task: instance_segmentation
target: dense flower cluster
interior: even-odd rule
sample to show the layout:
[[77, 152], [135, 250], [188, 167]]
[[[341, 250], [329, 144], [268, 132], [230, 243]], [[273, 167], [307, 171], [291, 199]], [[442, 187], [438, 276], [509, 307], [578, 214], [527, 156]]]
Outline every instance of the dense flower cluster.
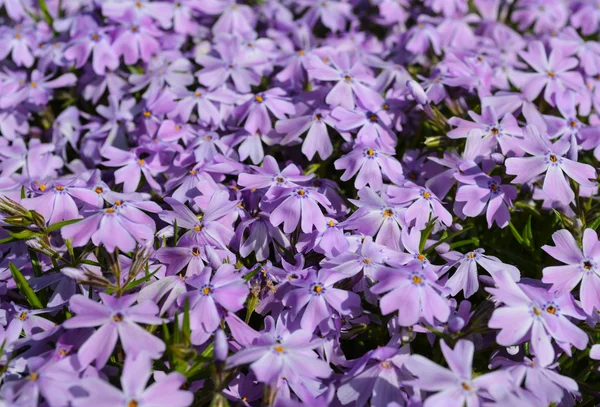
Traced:
[[600, 399], [600, 265], [598, 175], [600, 144], [600, 1], [583, 0], [0, 0], [0, 400], [0, 406], [23, 407], [184, 407], [192, 405], [438, 407], [595, 405]]

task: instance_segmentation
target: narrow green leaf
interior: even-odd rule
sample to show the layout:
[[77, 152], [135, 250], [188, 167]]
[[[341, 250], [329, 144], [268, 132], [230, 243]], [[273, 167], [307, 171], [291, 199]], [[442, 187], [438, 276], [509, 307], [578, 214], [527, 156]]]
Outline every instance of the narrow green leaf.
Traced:
[[190, 315], [190, 312], [189, 299], [186, 298], [184, 305], [183, 323], [182, 330], [183, 335], [186, 342], [186, 345], [190, 343], [191, 339]]
[[524, 240], [523, 239], [519, 232], [517, 230], [512, 223], [513, 222], [509, 222], [509, 228], [517, 241], [520, 245], [523, 245]]
[[431, 219], [425, 229], [422, 231], [421, 236], [419, 247], [419, 253], [423, 253], [427, 239], [428, 239], [432, 231], [435, 226], [435, 223], [438, 217], [434, 217], [436, 218]]
[[[122, 289], [123, 292], [130, 290], [131, 290], [148, 281], [148, 279], [154, 276], [159, 270], [160, 269], [156, 269], [154, 272], [136, 280], [132, 281], [124, 287]], [[112, 287], [105, 290], [106, 294], [111, 294], [115, 292], [117, 288], [113, 287]]]
[[592, 230], [597, 230], [597, 229], [600, 225], [600, 216], [596, 218], [588, 227], [589, 228], [594, 229]]
[[468, 225], [461, 230], [448, 235], [434, 244], [429, 247], [423, 252], [422, 253], [426, 255], [432, 252], [435, 248], [444, 243], [452, 239], [457, 236], [461, 235], [469, 230], [473, 227], [472, 225]]
[[258, 266], [256, 268], [244, 276], [244, 279], [246, 282], [253, 278], [259, 271], [261, 268], [262, 267]]
[[175, 218], [173, 227], [174, 229], [174, 236], [173, 245], [174, 247], [177, 246], [179, 230], [177, 221]]
[[454, 242], [449, 245], [451, 250], [453, 250], [459, 247], [472, 244], [473, 245], [478, 247], [480, 243], [480, 242], [479, 238], [475, 237], [469, 239], [458, 241], [459, 242]]
[[21, 199], [25, 199], [26, 197], [25, 190], [25, 186], [23, 185], [21, 189]]
[[28, 282], [22, 274], [12, 262], [10, 262], [9, 266], [13, 279], [14, 279], [18, 289], [24, 296], [28, 302], [33, 308], [40, 309], [44, 308], [41, 302], [38, 297], [30, 286]]
[[28, 240], [33, 238], [42, 236], [42, 234], [41, 233], [32, 231], [28, 229], [26, 229], [14, 232], [7, 229], [6, 229], [10, 236], [18, 240]]
[[46, 0], [38, 0], [39, 7], [42, 12], [44, 19], [48, 24], [51, 28], [53, 24], [53, 19], [50, 13], [47, 5], [45, 1]]
[[47, 231], [49, 233], [54, 231], [60, 229], [65, 226], [76, 223], [82, 220], [82, 218], [77, 218], [79, 219], [75, 219], [67, 220], [55, 223], [48, 226]]
[[248, 324], [253, 313], [259, 301], [257, 296], [251, 294], [247, 302], [246, 310], [247, 309], [245, 320], [246, 324]]

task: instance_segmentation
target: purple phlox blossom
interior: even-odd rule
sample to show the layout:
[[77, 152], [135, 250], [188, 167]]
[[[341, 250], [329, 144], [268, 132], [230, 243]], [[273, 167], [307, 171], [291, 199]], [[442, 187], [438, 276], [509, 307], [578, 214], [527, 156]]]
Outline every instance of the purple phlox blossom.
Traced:
[[291, 307], [291, 318], [295, 318], [302, 314], [300, 324], [302, 328], [309, 332], [313, 332], [318, 327], [323, 334], [331, 329], [330, 324], [333, 313], [344, 315], [354, 314], [360, 310], [360, 297], [355, 293], [334, 287], [334, 284], [344, 279], [348, 275], [330, 270], [322, 269], [318, 271], [309, 271], [304, 278], [293, 280], [289, 283], [295, 287], [284, 296], [283, 302], [286, 306]]
[[379, 145], [393, 148], [397, 143], [397, 138], [393, 131], [390, 127], [392, 123], [389, 115], [367, 109], [356, 108], [351, 111], [341, 106], [337, 106], [330, 114], [336, 121], [335, 127], [341, 131], [349, 131], [359, 129], [356, 136], [357, 143], [365, 145], [374, 146]]
[[76, 202], [73, 198], [89, 205], [99, 207], [98, 202], [97, 193], [90, 189], [86, 188], [84, 183], [76, 179], [72, 179], [43, 183], [36, 185], [39, 195], [25, 199], [21, 202], [26, 208], [36, 210], [50, 225], [62, 221], [75, 219], [80, 217], [78, 207]]
[[70, 363], [69, 359], [57, 362], [49, 361], [45, 357], [32, 355], [25, 362], [27, 366], [27, 374], [20, 380], [6, 380], [4, 387], [9, 388], [14, 394], [20, 403], [13, 405], [33, 406], [38, 404], [40, 395], [44, 398], [49, 405], [68, 405], [72, 397], [68, 388], [71, 382], [77, 379], [77, 372]]
[[[208, 205], [199, 219], [189, 208], [180, 202], [172, 198], [165, 198], [165, 201], [173, 208], [173, 212], [164, 212], [158, 216], [170, 225], [176, 221], [179, 227], [189, 230], [181, 237], [181, 244], [201, 244], [199, 245], [209, 244], [224, 249], [233, 237], [234, 233], [232, 229], [225, 223], [227, 216], [238, 206], [238, 201], [229, 201], [229, 192], [223, 191], [219, 191], [214, 193], [210, 198]], [[197, 203], [198, 197], [193, 200]]]
[[518, 6], [512, 14], [511, 20], [518, 24], [518, 28], [521, 32], [533, 25], [533, 30], [535, 34], [555, 32], [559, 30], [567, 23], [569, 16], [567, 5], [560, 1], [552, 0], [527, 0], [519, 2]]
[[312, 333], [299, 328], [290, 332], [280, 317], [276, 324], [272, 317], [268, 316], [265, 320], [265, 331], [248, 347], [239, 351], [227, 359], [227, 367], [233, 367], [250, 363], [250, 368], [260, 382], [267, 383], [274, 383], [284, 376], [290, 384], [306, 380], [329, 377], [332, 372], [328, 364], [319, 358], [313, 350], [320, 345], [320, 341], [313, 339]]
[[104, 75], [107, 70], [113, 71], [117, 69], [119, 65], [119, 59], [111, 45], [110, 29], [105, 27], [99, 27], [92, 17], [88, 16], [84, 16], [78, 21], [77, 30], [64, 52], [64, 57], [70, 61], [74, 61], [77, 68], [83, 67], [91, 56], [93, 70], [98, 75]]
[[197, 275], [188, 278], [185, 283], [195, 289], [179, 297], [178, 304], [182, 307], [185, 301], [189, 301], [192, 333], [192, 341], [200, 346], [207, 338], [206, 334], [211, 335], [219, 326], [224, 310], [236, 312], [243, 308], [249, 289], [241, 274], [235, 270], [234, 266], [230, 264], [223, 264], [213, 273], [211, 268], [207, 267]]
[[213, 126], [220, 126], [222, 121], [221, 113], [218, 108], [218, 103], [233, 104], [237, 101], [237, 95], [232, 91], [223, 86], [210, 90], [203, 88], [196, 88], [194, 92], [183, 88], [175, 90], [178, 99], [177, 108], [168, 115], [171, 117], [177, 116], [185, 122], [189, 121], [193, 111], [197, 112], [199, 122]]
[[166, 85], [171, 88], [173, 92], [187, 87], [193, 84], [194, 78], [191, 72], [192, 64], [188, 59], [182, 57], [175, 51], [163, 51], [150, 60], [144, 73], [133, 73], [129, 76], [128, 81], [133, 86], [129, 91], [136, 92], [148, 87], [146, 92], [142, 95], [162, 89]]
[[559, 365], [556, 363], [543, 365], [538, 358], [532, 358], [524, 357], [523, 361], [517, 362], [501, 357], [497, 357], [492, 360], [492, 367], [500, 366], [513, 377], [513, 382], [519, 387], [522, 383], [525, 388], [531, 391], [545, 406], [554, 403], [559, 403], [563, 400], [565, 391], [574, 394], [578, 393], [578, 386], [575, 380], [566, 376], [561, 375], [554, 369]]
[[193, 402], [194, 397], [192, 392], [180, 389], [187, 379], [180, 373], [173, 372], [161, 378], [147, 388], [147, 383], [152, 374], [152, 363], [151, 354], [141, 352], [135, 356], [127, 354], [122, 373], [120, 377], [121, 391], [98, 376], [88, 376], [72, 387], [85, 390], [86, 396], [74, 398], [72, 402], [75, 407], [84, 407], [92, 405], [100, 407], [134, 407], [189, 407]]
[[337, 82], [327, 95], [325, 100], [328, 105], [335, 106], [342, 106], [349, 110], [353, 110], [358, 100], [365, 106], [381, 106], [383, 103], [383, 98], [375, 91], [367, 87], [374, 83], [374, 79], [368, 70], [349, 53], [342, 52], [340, 53], [331, 53], [327, 58], [334, 66], [328, 65], [323, 59], [315, 55], [309, 61], [310, 67], [308, 71], [310, 76], [315, 79], [328, 82]]
[[429, 50], [430, 46], [436, 55], [441, 55], [441, 39], [436, 28], [432, 23], [436, 23], [436, 21], [430, 17], [425, 15], [420, 15], [417, 20], [417, 24], [410, 28], [407, 33], [407, 38], [406, 49], [410, 52], [416, 55], [424, 54]]
[[168, 30], [172, 25], [173, 13], [175, 6], [166, 1], [132, 0], [119, 1], [115, 0], [110, 0], [102, 3], [102, 11], [103, 15], [115, 20], [119, 20], [125, 17], [125, 19], [130, 12], [134, 18], [139, 19], [144, 17], [148, 17], [160, 23], [161, 27]]
[[132, 12], [128, 12], [120, 19], [121, 25], [115, 38], [112, 48], [117, 55], [123, 57], [126, 64], [131, 65], [137, 63], [140, 59], [146, 63], [150, 61], [153, 55], [157, 54], [160, 48], [160, 44], [157, 39], [162, 35], [160, 30], [154, 26], [152, 19], [146, 16], [135, 17]]
[[475, 91], [480, 99], [490, 95], [493, 86], [494, 72], [490, 65], [486, 62], [482, 63], [475, 57], [465, 57], [456, 53], [448, 53], [442, 65], [446, 71], [446, 75], [444, 82], [446, 85], [454, 87], [461, 87], [471, 92]]
[[260, 164], [264, 158], [264, 152], [263, 143], [270, 145], [273, 132], [269, 131], [270, 132], [264, 135], [259, 128], [252, 133], [243, 128], [235, 133], [223, 137], [223, 142], [233, 148], [237, 147], [240, 161], [244, 161], [249, 158], [254, 165]]
[[309, 233], [314, 229], [323, 232], [327, 226], [326, 220], [319, 206], [320, 204], [329, 213], [333, 212], [330, 201], [322, 194], [312, 187], [294, 187], [296, 188], [277, 189], [278, 197], [274, 199], [280, 203], [271, 211], [270, 220], [273, 226], [278, 226], [283, 223], [283, 229], [285, 233], [292, 233], [300, 223], [302, 232]]
[[521, 273], [516, 267], [504, 263], [494, 256], [485, 255], [483, 249], [479, 248], [465, 254], [454, 251], [444, 253], [440, 255], [449, 262], [447, 270], [453, 267], [457, 267], [455, 273], [450, 277], [446, 283], [446, 287], [449, 287], [451, 296], [456, 296], [460, 291], [464, 291], [464, 297], [468, 298], [477, 292], [479, 288], [477, 265], [482, 267], [493, 276], [501, 270], [505, 270], [511, 277], [515, 281], [519, 281]]
[[529, 44], [528, 50], [520, 53], [521, 57], [537, 72], [532, 73], [528, 72], [514, 71], [511, 78], [512, 82], [521, 88], [527, 100], [535, 100], [545, 87], [544, 99], [553, 106], [555, 105], [557, 100], [569, 89], [577, 92], [584, 87], [583, 79], [580, 73], [576, 71], [572, 71], [578, 64], [578, 60], [573, 57], [565, 56], [560, 49], [553, 49], [549, 56], [547, 54], [542, 42], [534, 41]]
[[251, 7], [247, 5], [238, 3], [238, 0], [227, 0], [223, 1], [215, 0], [206, 0], [198, 3], [197, 8], [201, 11], [209, 15], [219, 15], [219, 17], [212, 27], [213, 34], [228, 33], [242, 36], [253, 32], [257, 17]]
[[281, 171], [277, 162], [272, 156], [267, 155], [264, 159], [262, 167], [254, 166], [249, 166], [256, 173], [241, 173], [238, 178], [238, 184], [246, 188], [255, 189], [267, 189], [265, 196], [268, 200], [272, 200], [280, 194], [280, 189], [299, 187], [314, 177], [314, 175], [303, 175], [297, 165], [290, 163]]
[[401, 383], [411, 378], [403, 367], [409, 356], [409, 347], [406, 345], [399, 349], [389, 346], [380, 347], [361, 357], [343, 379], [337, 391], [338, 398], [343, 406], [361, 406], [366, 405], [369, 398], [372, 405], [384, 405], [389, 406], [390, 402], [404, 399]]
[[115, 141], [122, 145], [127, 132], [132, 131], [134, 127], [132, 111], [136, 103], [135, 99], [131, 98], [126, 98], [122, 99], [111, 94], [108, 98], [108, 106], [102, 105], [96, 107], [97, 113], [104, 119], [99, 127], [93, 130], [93, 138], [99, 138], [104, 140], [103, 146], [109, 146]]
[[342, 226], [346, 229], [359, 231], [358, 232], [375, 238], [375, 243], [382, 245], [394, 250], [401, 250], [401, 229], [405, 226], [403, 209], [392, 203], [387, 196], [383, 192], [378, 195], [373, 189], [366, 187], [358, 191], [359, 200], [349, 200], [355, 205], [359, 207], [350, 217], [343, 222]]
[[334, 257], [346, 251], [349, 247], [349, 243], [339, 222], [335, 219], [326, 217], [326, 229], [322, 232], [316, 230], [309, 234], [301, 235], [299, 241], [296, 246], [299, 251], [306, 253], [312, 250], [324, 254], [328, 257]]
[[593, 76], [599, 73], [599, 67], [598, 60], [600, 57], [600, 44], [596, 41], [586, 41], [580, 37], [576, 30], [572, 27], [565, 27], [557, 38], [552, 38], [551, 42], [552, 48], [557, 48], [562, 52], [564, 56], [570, 56], [575, 55], [579, 60], [579, 64], [585, 73], [590, 76]]
[[144, 98], [140, 102], [132, 111], [133, 115], [139, 117], [145, 131], [150, 134], [154, 134], [162, 123], [166, 114], [172, 112], [177, 105], [175, 101], [176, 96], [172, 91], [167, 88], [163, 89], [155, 89], [146, 93]]
[[345, 28], [348, 20], [352, 20], [353, 18], [351, 5], [342, 1], [334, 0], [318, 1], [320, 0], [299, 0], [298, 5], [303, 9], [308, 7], [308, 11], [304, 14], [303, 19], [309, 27], [314, 27], [316, 23], [320, 20], [324, 26], [335, 32], [343, 31]]
[[0, 132], [6, 140], [15, 140], [25, 135], [29, 132], [30, 128], [24, 109], [6, 108], [8, 109], [0, 109]]
[[555, 246], [543, 245], [542, 249], [553, 257], [566, 265], [547, 267], [543, 269], [543, 283], [552, 284], [551, 290], [560, 295], [570, 292], [580, 283], [579, 295], [583, 309], [588, 315], [592, 315], [595, 309], [600, 309], [600, 246], [596, 232], [592, 229], [586, 229], [583, 234], [583, 241], [581, 249], [569, 231], [564, 229], [553, 233], [552, 238]]
[[409, 225], [414, 222], [414, 226], [421, 230], [425, 228], [430, 219], [437, 218], [436, 224], [440, 225], [451, 226], [452, 222], [452, 216], [449, 211], [444, 208], [440, 200], [429, 188], [425, 187], [419, 186], [411, 182], [407, 182], [402, 186], [397, 186], [393, 185], [388, 187], [388, 193], [390, 197], [390, 202], [398, 205], [407, 206], [404, 216], [406, 224]]
[[549, 292], [544, 288], [515, 283], [514, 279], [505, 271], [500, 270], [492, 275], [498, 288], [485, 288], [498, 301], [505, 304], [495, 310], [488, 323], [489, 328], [501, 329], [496, 338], [497, 343], [504, 346], [514, 345], [529, 340], [533, 351], [540, 362], [546, 365], [553, 363], [555, 358], [555, 351], [550, 339], [555, 339], [557, 343], [567, 354], [571, 355], [571, 344], [578, 349], [584, 349], [589, 341], [587, 335], [568, 318], [585, 319], [585, 314], [577, 308], [572, 297], [569, 293], [562, 295], [556, 295]]
[[340, 179], [346, 182], [358, 173], [354, 183], [355, 188], [361, 190], [368, 185], [375, 191], [380, 191], [383, 187], [383, 175], [391, 181], [397, 184], [401, 184], [404, 180], [402, 167], [400, 163], [393, 157], [394, 149], [383, 145], [380, 147], [373, 147], [368, 144], [356, 144], [353, 148], [351, 152], [341, 157], [334, 162], [334, 165], [337, 170], [345, 170]]
[[245, 407], [249, 407], [251, 403], [260, 399], [263, 394], [263, 386], [256, 382], [253, 374], [244, 375], [243, 373], [238, 373], [234, 379], [229, 382], [229, 386], [223, 390], [223, 393], [227, 399], [238, 403], [242, 402]]
[[114, 97], [119, 99], [123, 97], [128, 86], [127, 82], [124, 78], [124, 73], [118, 70], [114, 71], [106, 71], [105, 76], [98, 76], [93, 71], [88, 69], [84, 73], [81, 80], [85, 84], [81, 93], [84, 100], [91, 101], [95, 104], [97, 104], [102, 96], [107, 92], [109, 98]]
[[379, 12], [377, 21], [384, 26], [393, 26], [397, 24], [403, 27], [409, 17], [409, 13], [408, 10], [410, 6], [408, 0], [379, 0], [377, 4]]
[[200, 163], [205, 162], [211, 163], [214, 162], [216, 157], [220, 155], [224, 155], [233, 151], [229, 146], [224, 143], [219, 134], [213, 131], [206, 131], [201, 128], [197, 128], [190, 131], [194, 137], [187, 147], [187, 151], [179, 155], [184, 156], [189, 152], [193, 153], [196, 162]]
[[240, 124], [245, 120], [244, 128], [251, 133], [258, 131], [264, 134], [268, 133], [272, 128], [272, 124], [269, 111], [278, 119], [286, 119], [287, 115], [291, 115], [295, 113], [295, 107], [288, 99], [284, 90], [277, 87], [265, 91], [254, 94], [245, 95], [240, 106], [236, 108], [236, 117], [239, 117], [238, 124]]
[[[78, 143], [81, 131], [80, 111], [75, 106], [70, 106], [61, 112], [56, 118], [53, 124], [52, 142], [56, 145], [56, 150], [61, 152], [63, 158], [67, 159], [66, 148], [68, 143], [76, 152], [78, 149]], [[2, 128], [0, 123], [0, 132]]]
[[9, 54], [11, 54], [12, 60], [18, 66], [24, 66], [28, 68], [32, 67], [35, 61], [34, 52], [38, 46], [38, 41], [35, 34], [35, 26], [29, 22], [25, 24], [19, 24], [13, 27], [4, 25], [0, 31], [0, 36], [2, 45], [0, 48], [0, 58], [6, 60]]
[[261, 212], [253, 216], [249, 214], [243, 215], [242, 220], [237, 227], [231, 246], [237, 248], [241, 257], [244, 258], [248, 257], [251, 253], [255, 253], [257, 262], [266, 260], [270, 257], [271, 251], [270, 247], [275, 243], [283, 247], [289, 247], [290, 243], [285, 234], [278, 228], [273, 226], [269, 219], [269, 215], [263, 212]]
[[[10, 302], [11, 309], [9, 311], [8, 318], [10, 321], [7, 328], [7, 333], [14, 333], [19, 336], [22, 332], [28, 337], [41, 332], [48, 331], [55, 327], [55, 323], [38, 315], [47, 313], [52, 310], [46, 309], [29, 309]], [[10, 338], [11, 334], [8, 335]]]
[[382, 294], [387, 293], [380, 298], [380, 309], [385, 316], [398, 310], [398, 323], [402, 326], [411, 326], [417, 324], [422, 317], [429, 325], [435, 325], [437, 321], [446, 322], [450, 314], [450, 309], [446, 300], [443, 296], [445, 291], [437, 282], [438, 277], [431, 267], [423, 267], [420, 262], [413, 262], [406, 266], [394, 267], [395, 268], [385, 267], [379, 268], [375, 273], [375, 279], [379, 281], [370, 289], [374, 294]]
[[21, 21], [25, 17], [27, 17], [27, 14], [21, 0], [0, 0], [0, 5], [3, 5], [7, 13], [10, 18], [16, 21]]
[[[598, 131], [598, 127], [593, 125], [589, 126], [583, 123], [578, 119], [575, 104], [575, 93], [571, 91], [567, 91], [563, 96], [556, 101], [556, 106], [562, 117], [550, 115], [542, 115], [547, 127], [550, 139], [563, 138], [571, 143], [571, 148], [569, 152], [569, 158], [575, 160], [577, 156], [577, 152], [579, 145], [578, 141], [582, 140], [581, 146], [584, 148], [588, 147], [586, 140], [595, 138]], [[537, 123], [532, 124], [537, 125]]]
[[406, 383], [427, 391], [436, 393], [425, 400], [423, 407], [434, 407], [446, 405], [463, 406], [461, 405], [477, 406], [488, 396], [487, 389], [501, 383], [508, 387], [510, 380], [510, 375], [503, 371], [492, 372], [474, 377], [472, 371], [473, 358], [475, 347], [472, 341], [464, 340], [459, 340], [452, 350], [442, 338], [440, 342], [441, 349], [449, 368], [445, 368], [420, 355], [412, 355], [403, 365], [417, 378]]
[[466, 138], [473, 132], [477, 133], [484, 140], [480, 141], [487, 144], [489, 149], [493, 151], [498, 144], [503, 154], [513, 151], [519, 151], [518, 146], [518, 139], [522, 137], [522, 131], [513, 115], [509, 113], [506, 114], [500, 119], [492, 107], [488, 106], [483, 109], [482, 116], [470, 111], [468, 115], [472, 118], [473, 122], [467, 121], [458, 117], [451, 118], [448, 122], [452, 125], [458, 127], [448, 132], [447, 136], [451, 138]]
[[335, 121], [331, 118], [330, 110], [323, 106], [318, 107], [314, 110], [308, 106], [304, 111], [303, 106], [297, 106], [296, 110], [303, 109], [300, 116], [284, 119], [277, 121], [275, 128], [278, 133], [285, 134], [280, 143], [284, 145], [292, 144], [299, 141], [301, 135], [306, 134], [302, 147], [302, 153], [311, 161], [317, 152], [322, 161], [326, 159], [333, 153], [333, 148], [327, 127], [335, 128]]
[[26, 101], [38, 105], [43, 105], [47, 104], [52, 94], [53, 89], [63, 87], [73, 86], [77, 81], [76, 75], [70, 73], [66, 73], [54, 79], [49, 79], [54, 75], [48, 75], [44, 76], [42, 72], [35, 70], [31, 73], [30, 81], [24, 81], [17, 90], [0, 98], [0, 108], [4, 108], [15, 107]]
[[531, 181], [539, 175], [545, 173], [543, 188], [548, 197], [561, 203], [567, 205], [575, 199], [575, 195], [566, 178], [564, 173], [582, 186], [594, 186], [595, 182], [588, 179], [596, 179], [597, 175], [595, 170], [592, 166], [574, 161], [565, 157], [570, 147], [570, 143], [558, 142], [552, 144], [547, 140], [547, 136], [540, 134], [537, 128], [532, 126], [527, 126], [524, 133], [526, 138], [519, 146], [533, 157], [514, 157], [506, 159], [506, 173], [518, 176], [510, 182], [523, 184]]
[[[223, 85], [230, 77], [238, 93], [250, 93], [251, 87], [260, 84], [260, 76], [251, 69], [251, 63], [246, 61], [241, 50], [241, 43], [234, 37], [220, 37], [214, 45], [213, 49], [218, 53], [219, 57], [206, 54], [196, 55], [196, 62], [204, 67], [195, 74], [201, 84], [211, 89], [216, 88]], [[248, 7], [239, 5], [238, 7]]]
[[496, 176], [492, 177], [483, 172], [467, 175], [457, 173], [453, 176], [460, 182], [455, 199], [456, 200], [455, 211], [458, 215], [459, 211], [466, 216], [471, 217], [476, 217], [482, 214], [487, 205], [486, 217], [489, 229], [491, 228], [494, 222], [501, 228], [506, 227], [510, 220], [510, 216], [509, 207], [512, 207], [512, 200], [516, 199], [518, 193], [516, 187], [511, 185], [501, 185], [501, 178]]
[[579, 4], [578, 8], [570, 17], [571, 24], [576, 28], [581, 29], [583, 35], [587, 36], [596, 32], [600, 22], [600, 14], [598, 11], [600, 6], [600, 2], [596, 0], [591, 1]]
[[121, 167], [114, 174], [116, 183], [123, 183], [123, 188], [124, 192], [132, 192], [136, 191], [140, 182], [142, 174], [150, 186], [157, 191], [162, 191], [160, 184], [154, 180], [154, 176], [160, 175], [167, 167], [161, 163], [158, 154], [150, 154], [149, 150], [139, 149], [131, 151], [125, 151], [112, 146], [107, 146], [103, 149], [102, 155], [109, 160], [102, 163], [109, 167]]
[[173, 174], [165, 184], [165, 189], [172, 190], [171, 197], [183, 203], [189, 201], [200, 194], [200, 190], [205, 186], [210, 190], [216, 190], [217, 186], [215, 181], [212, 176], [213, 173], [217, 177], [225, 173], [232, 173], [235, 169], [223, 156], [219, 155], [211, 163], [203, 162], [194, 165], [191, 169], [183, 168]]
[[145, 215], [141, 216], [139, 211], [128, 210], [124, 212], [119, 209], [121, 202], [117, 200], [113, 206], [105, 209], [82, 211], [81, 214], [90, 216], [74, 224], [68, 225], [62, 228], [61, 232], [64, 239], [71, 239], [71, 244], [75, 247], [80, 247], [86, 245], [91, 238], [93, 245], [98, 245], [103, 244], [106, 249], [110, 252], [114, 252], [115, 248], [119, 248], [123, 252], [129, 252], [134, 250], [137, 244], [144, 245], [154, 240], [154, 231], [153, 224], [138, 223], [139, 218], [145, 221], [149, 218]]
[[141, 327], [138, 323], [155, 325], [160, 324], [164, 321], [157, 316], [159, 309], [155, 303], [148, 301], [133, 305], [138, 295], [127, 295], [117, 299], [105, 293], [99, 293], [102, 304], [78, 294], [70, 298], [70, 309], [77, 315], [63, 322], [62, 326], [66, 329], [99, 327], [80, 348], [77, 354], [80, 363], [85, 366], [96, 360], [96, 368], [101, 368], [106, 364], [116, 345], [119, 337], [125, 353], [129, 356], [135, 356], [145, 351], [154, 358], [160, 357], [165, 349], [165, 344], [159, 339]]
[[[474, 31], [470, 25], [481, 23], [481, 17], [472, 13], [466, 14], [462, 14], [446, 15], [437, 27], [437, 30], [440, 36], [442, 49], [461, 49], [470, 48], [470, 44], [476, 42], [477, 38]], [[447, 4], [452, 2], [443, 2]]]

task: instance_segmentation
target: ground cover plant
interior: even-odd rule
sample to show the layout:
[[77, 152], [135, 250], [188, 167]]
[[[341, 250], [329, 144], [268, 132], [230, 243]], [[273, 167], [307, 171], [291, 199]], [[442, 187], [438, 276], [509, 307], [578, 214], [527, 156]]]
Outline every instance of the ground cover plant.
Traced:
[[593, 406], [600, 402], [600, 265], [598, 177], [600, 154], [600, 2], [588, 0], [163, 0], [0, 0], [0, 403], [1, 407], [372, 406], [380, 407]]

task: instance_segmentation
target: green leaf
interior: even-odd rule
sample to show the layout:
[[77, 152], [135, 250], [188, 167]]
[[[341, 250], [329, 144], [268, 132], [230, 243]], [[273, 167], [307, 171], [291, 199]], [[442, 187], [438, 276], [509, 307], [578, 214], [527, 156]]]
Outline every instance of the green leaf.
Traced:
[[55, 223], [48, 226], [47, 231], [49, 233], [57, 230], [60, 229], [65, 226], [76, 223], [82, 220], [82, 218], [77, 218], [79, 219], [75, 219], [67, 220]]
[[9, 231], [11, 230], [6, 229], [10, 236], [18, 240], [28, 240], [33, 238], [42, 236], [42, 234], [28, 229], [21, 230], [17, 232]]
[[26, 197], [24, 184], [21, 189], [21, 199], [25, 199]]
[[[473, 227], [472, 225], [468, 225], [461, 230], [448, 235], [442, 239], [441, 239], [434, 244], [427, 248], [427, 250], [422, 253], [426, 255], [432, 252], [435, 248], [444, 243], [452, 239], [457, 236], [461, 235], [469, 230]], [[472, 239], [477, 239], [478, 242], [478, 238], [474, 238]]]
[[[136, 280], [132, 281], [124, 287], [122, 289], [123, 292], [130, 290], [131, 290], [148, 281], [150, 280], [148, 279], [152, 277], [159, 271], [158, 267], [154, 272]], [[116, 291], [116, 287], [112, 287], [105, 290], [106, 294], [111, 294], [115, 292]]]
[[438, 217], [434, 217], [436, 218], [431, 219], [425, 229], [422, 231], [421, 236], [419, 247], [419, 253], [423, 253], [423, 252], [426, 242], [435, 226], [435, 223]]
[[258, 273], [261, 268], [262, 267], [257, 267], [249, 273], [244, 276], [244, 280], [247, 282], [251, 279]]
[[22, 274], [12, 262], [10, 262], [9, 266], [13, 279], [14, 279], [18, 289], [32, 307], [38, 309], [42, 309], [44, 308], [41, 302], [38, 297], [30, 286], [28, 282]]
[[509, 222], [509, 228], [517, 241], [520, 245], [523, 245], [524, 241], [523, 237], [521, 235], [517, 230], [512, 223], [513, 222]]
[[246, 310], [247, 309], [245, 320], [246, 324], [248, 324], [250, 320], [251, 316], [255, 309], [259, 301], [257, 296], [251, 294], [247, 302]]
[[596, 218], [588, 227], [594, 230], [598, 230], [597, 229], [600, 225], [600, 216]]
[[184, 338], [186, 342], [186, 345], [190, 343], [191, 339], [190, 315], [190, 312], [189, 299], [186, 298], [184, 305], [184, 309], [183, 322], [182, 331]]
[[46, 0], [38, 0], [39, 7], [42, 12], [44, 18], [50, 27], [52, 27], [53, 23], [53, 19], [50, 13], [47, 5], [45, 1]]

